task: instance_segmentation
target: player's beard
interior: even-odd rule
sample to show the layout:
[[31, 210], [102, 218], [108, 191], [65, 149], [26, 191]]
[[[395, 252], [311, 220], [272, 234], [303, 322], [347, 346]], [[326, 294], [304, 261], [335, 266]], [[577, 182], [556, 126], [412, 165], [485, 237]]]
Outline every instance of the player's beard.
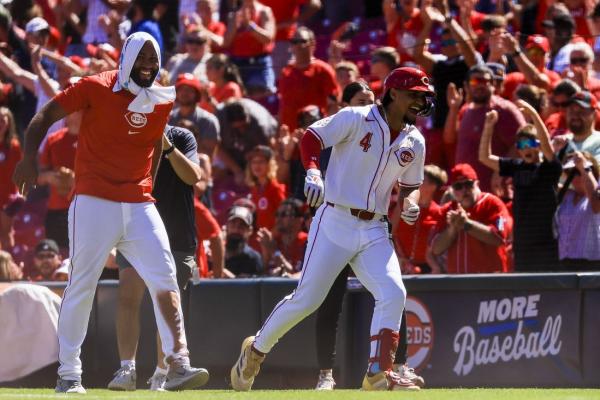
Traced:
[[408, 124], [413, 125], [415, 124], [417, 118], [416, 115], [412, 114], [411, 112], [407, 112], [404, 117], [404, 122]]
[[236, 234], [228, 234], [226, 238], [226, 251], [231, 254], [235, 254], [241, 251], [245, 243], [244, 238], [242, 235]]
[[151, 74], [152, 78], [148, 79], [144, 79], [140, 77], [140, 73], [139, 72], [141, 68], [139, 68], [133, 67], [130, 76], [133, 81], [138, 85], [141, 87], [149, 87], [153, 85], [154, 79], [157, 75], [158, 73], [158, 69], [153, 69]]

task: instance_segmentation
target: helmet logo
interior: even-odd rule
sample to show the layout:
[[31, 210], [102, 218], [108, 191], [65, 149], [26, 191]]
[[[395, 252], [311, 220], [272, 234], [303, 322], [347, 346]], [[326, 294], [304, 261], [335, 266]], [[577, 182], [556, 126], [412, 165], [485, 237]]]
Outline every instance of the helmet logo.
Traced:
[[421, 81], [424, 85], [428, 86], [429, 84], [429, 78], [427, 76], [423, 76], [421, 79]]

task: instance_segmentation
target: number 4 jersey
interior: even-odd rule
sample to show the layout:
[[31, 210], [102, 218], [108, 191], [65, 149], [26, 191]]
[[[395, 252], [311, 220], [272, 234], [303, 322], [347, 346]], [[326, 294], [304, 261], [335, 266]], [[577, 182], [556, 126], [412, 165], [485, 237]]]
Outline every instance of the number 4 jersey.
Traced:
[[391, 133], [388, 126], [375, 104], [362, 107], [346, 107], [334, 115], [316, 122], [307, 129], [318, 138], [323, 148], [333, 147], [325, 181], [325, 200], [348, 207], [362, 209], [381, 214], [387, 214], [391, 192], [396, 182], [405, 187], [418, 187], [422, 183], [424, 174], [425, 140], [416, 127], [408, 124], [390, 144]]

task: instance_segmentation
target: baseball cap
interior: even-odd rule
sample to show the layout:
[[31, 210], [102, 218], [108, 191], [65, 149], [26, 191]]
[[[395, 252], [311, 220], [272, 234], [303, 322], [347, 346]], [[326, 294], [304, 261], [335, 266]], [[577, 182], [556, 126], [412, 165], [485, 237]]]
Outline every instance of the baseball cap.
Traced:
[[539, 35], [535, 34], [537, 35], [532, 35], [528, 36], [527, 41], [525, 47], [527, 49], [533, 48], [537, 48], [541, 50], [545, 53], [548, 53], [550, 50], [550, 45], [548, 40], [545, 36]]
[[273, 151], [269, 146], [263, 145], [257, 145], [246, 154], [246, 160], [250, 160], [256, 156], [261, 156], [268, 160], [272, 159], [273, 157]]
[[474, 181], [479, 179], [476, 172], [469, 164], [465, 163], [461, 163], [454, 166], [451, 171], [450, 183], [453, 184], [453, 183], [468, 180], [472, 180]]
[[35, 33], [44, 30], [49, 30], [50, 28], [48, 22], [44, 19], [40, 17], [36, 17], [27, 22], [25, 29], [26, 33]]
[[59, 253], [59, 248], [57, 244], [54, 240], [50, 239], [43, 239], [37, 244], [35, 248], [35, 252], [36, 254], [44, 251], [48, 251], [53, 252], [57, 254]]
[[253, 225], [253, 217], [251, 211], [247, 207], [239, 206], [235, 206], [230, 209], [228, 216], [228, 221], [230, 221], [237, 218], [240, 219], [249, 226], [249, 227]]
[[570, 14], [560, 13], [556, 15], [550, 20], [544, 20], [542, 24], [544, 27], [553, 28], [561, 30], [567, 29], [571, 29], [571, 30], [575, 28], [575, 22], [573, 18]]
[[576, 93], [569, 99], [568, 104], [575, 103], [580, 106], [587, 109], [598, 109], [598, 103], [596, 97], [588, 91], [583, 90]]
[[499, 63], [489, 62], [485, 64], [492, 72], [492, 76], [493, 80], [498, 80], [503, 81], [505, 78], [506, 73], [506, 69], [504, 65]]
[[178, 75], [175, 85], [176, 88], [178, 88], [185, 85], [185, 86], [189, 86], [193, 88], [197, 91], [198, 95], [200, 95], [202, 90], [202, 86], [200, 82], [193, 74], [189, 73], [186, 73]]

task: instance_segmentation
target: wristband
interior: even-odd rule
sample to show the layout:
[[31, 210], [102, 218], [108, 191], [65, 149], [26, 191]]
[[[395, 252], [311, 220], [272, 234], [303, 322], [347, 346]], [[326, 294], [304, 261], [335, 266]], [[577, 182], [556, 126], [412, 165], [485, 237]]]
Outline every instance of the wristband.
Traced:
[[172, 144], [171, 143], [171, 147], [167, 148], [169, 149], [163, 151], [163, 155], [166, 156], [167, 156], [175, 150], [175, 146]]
[[444, 23], [448, 24], [451, 23], [451, 22], [453, 18], [451, 14], [447, 14], [449, 15], [446, 15], [444, 19]]

